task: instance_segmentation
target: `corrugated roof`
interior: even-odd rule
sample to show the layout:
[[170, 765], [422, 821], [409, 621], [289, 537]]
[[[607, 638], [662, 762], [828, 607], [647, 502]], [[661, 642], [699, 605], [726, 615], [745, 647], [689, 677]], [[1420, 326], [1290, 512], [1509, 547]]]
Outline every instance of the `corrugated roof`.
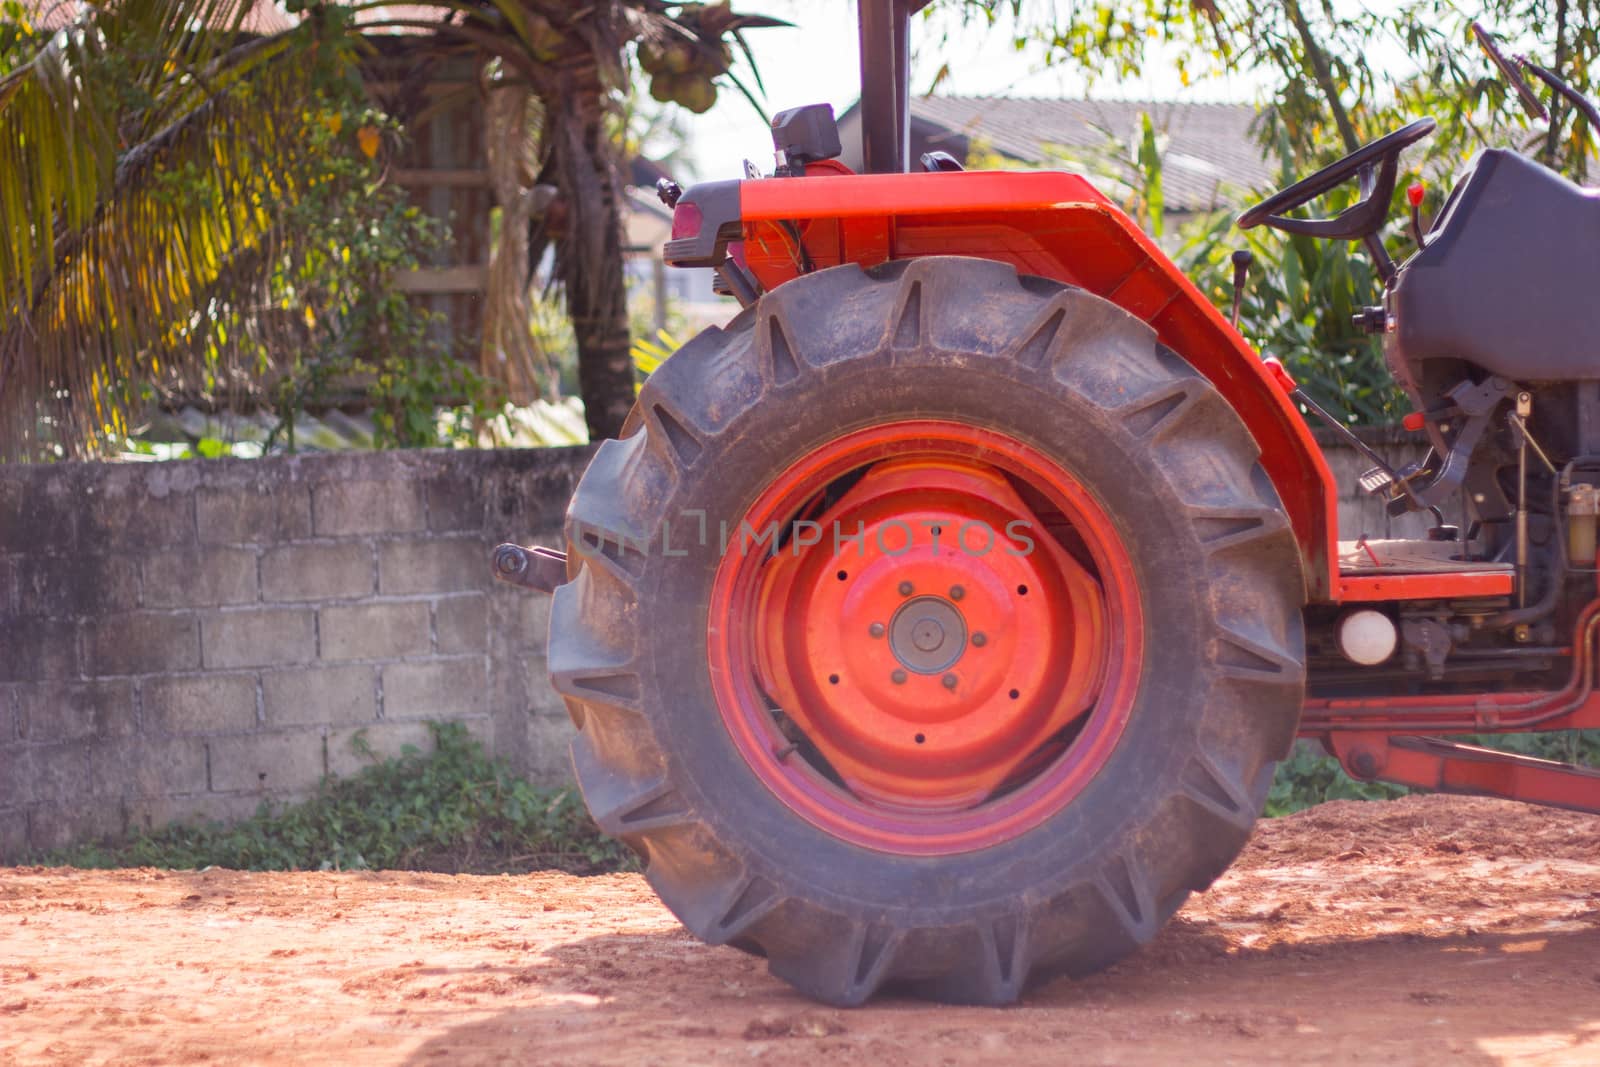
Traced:
[[1104, 101], [992, 97], [933, 96], [911, 98], [913, 124], [931, 124], [969, 141], [980, 141], [1003, 156], [1030, 163], [1046, 163], [1053, 158], [1047, 146], [1058, 145], [1080, 152], [1112, 148], [1112, 140], [1131, 151], [1139, 140], [1139, 116], [1148, 112], [1159, 134], [1165, 135], [1163, 189], [1168, 210], [1193, 211], [1237, 206], [1243, 193], [1273, 188], [1277, 170], [1264, 159], [1250, 132], [1257, 113], [1251, 105], [1160, 101]]

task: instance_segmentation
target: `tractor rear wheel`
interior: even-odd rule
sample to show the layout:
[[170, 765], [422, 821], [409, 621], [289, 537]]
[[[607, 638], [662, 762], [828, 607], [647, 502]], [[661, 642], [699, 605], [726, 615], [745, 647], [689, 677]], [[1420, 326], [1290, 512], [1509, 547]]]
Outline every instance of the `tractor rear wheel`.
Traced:
[[938, 256], [865, 270], [848, 265], [800, 277], [682, 347], [643, 386], [633, 434], [600, 447], [570, 503], [567, 531], [573, 578], [554, 598], [548, 659], [579, 731], [572, 750], [578, 781], [598, 824], [636, 849], [659, 896], [698, 937], [765, 955], [773, 973], [826, 1002], [856, 1005], [884, 986], [954, 1002], [1009, 1003], [1031, 979], [1103, 968], [1149, 939], [1191, 891], [1207, 887], [1241, 849], [1295, 729], [1305, 679], [1298, 548], [1247, 429], [1211, 386], [1138, 320], [1103, 299], [987, 261]]

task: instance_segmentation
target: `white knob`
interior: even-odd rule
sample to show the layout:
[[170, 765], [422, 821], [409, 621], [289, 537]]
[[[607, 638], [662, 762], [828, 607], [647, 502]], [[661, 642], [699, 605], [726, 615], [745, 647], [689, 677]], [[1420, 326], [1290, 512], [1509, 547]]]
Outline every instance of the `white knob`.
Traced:
[[1337, 625], [1337, 640], [1341, 653], [1353, 663], [1365, 666], [1374, 666], [1382, 663], [1391, 657], [1397, 647], [1397, 630], [1392, 620], [1382, 612], [1372, 609], [1360, 609], [1344, 615]]

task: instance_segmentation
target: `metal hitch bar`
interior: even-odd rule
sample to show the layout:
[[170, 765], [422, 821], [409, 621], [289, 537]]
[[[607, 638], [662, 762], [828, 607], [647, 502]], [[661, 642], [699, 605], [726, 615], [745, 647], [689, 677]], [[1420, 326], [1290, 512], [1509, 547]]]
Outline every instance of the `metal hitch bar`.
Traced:
[[1600, 813], [1600, 770], [1454, 742], [1435, 737], [1390, 736], [1379, 734], [1330, 734], [1329, 744], [1347, 772], [1359, 780], [1379, 780], [1431, 791], [1497, 797], [1577, 811]]
[[548, 594], [567, 581], [567, 557], [565, 552], [540, 546], [525, 547], [510, 543], [502, 543], [493, 552], [492, 569], [496, 579], [531, 590]]

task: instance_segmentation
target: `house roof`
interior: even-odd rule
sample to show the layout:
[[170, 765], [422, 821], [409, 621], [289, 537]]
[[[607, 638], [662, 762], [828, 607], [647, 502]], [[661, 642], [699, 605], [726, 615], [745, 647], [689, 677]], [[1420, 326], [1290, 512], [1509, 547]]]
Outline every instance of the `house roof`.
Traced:
[[975, 141], [1011, 159], [1038, 164], [1060, 159], [1048, 146], [1062, 146], [1069, 155], [1111, 149], [1127, 157], [1139, 142], [1140, 114], [1149, 114], [1159, 135], [1166, 137], [1163, 153], [1163, 191], [1167, 210], [1194, 211], [1236, 206], [1243, 193], [1273, 187], [1277, 170], [1264, 159], [1251, 131], [1257, 112], [1251, 105], [1162, 101], [1105, 101], [984, 96], [912, 97], [910, 104], [914, 138], [962, 158]]

